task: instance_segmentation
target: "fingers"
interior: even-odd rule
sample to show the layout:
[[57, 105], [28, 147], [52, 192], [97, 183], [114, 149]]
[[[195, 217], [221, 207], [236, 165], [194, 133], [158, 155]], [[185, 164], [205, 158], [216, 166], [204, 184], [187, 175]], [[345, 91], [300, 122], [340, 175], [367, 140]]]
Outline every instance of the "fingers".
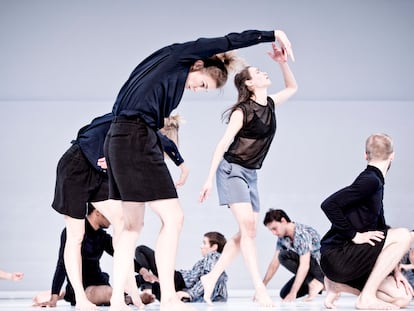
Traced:
[[294, 61], [295, 63], [295, 59], [292, 48], [290, 47], [288, 48], [287, 49], [287, 53], [290, 57], [293, 63]]
[[284, 54], [286, 55], [286, 61], [288, 56], [289, 56], [294, 63], [295, 59], [290, 41], [289, 41], [285, 35], [277, 38], [278, 41]]
[[201, 203], [205, 200], [205, 195], [202, 193], [201, 192], [198, 200], [200, 204]]
[[201, 191], [200, 192], [199, 199], [199, 203], [201, 203], [205, 201], [208, 197], [208, 195], [209, 191], [204, 189]]

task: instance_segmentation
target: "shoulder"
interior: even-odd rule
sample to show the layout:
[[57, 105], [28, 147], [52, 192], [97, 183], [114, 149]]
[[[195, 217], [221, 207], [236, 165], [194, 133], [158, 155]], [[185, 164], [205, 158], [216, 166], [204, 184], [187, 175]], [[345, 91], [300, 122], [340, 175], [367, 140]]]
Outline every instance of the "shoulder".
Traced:
[[267, 102], [269, 106], [270, 107], [274, 109], [275, 107], [275, 103], [273, 99], [269, 96], [267, 98]]
[[356, 184], [360, 183], [364, 184], [366, 188], [371, 188], [376, 189], [380, 187], [384, 184], [384, 180], [383, 179], [382, 174], [379, 170], [374, 167], [368, 166], [364, 171], [360, 173], [354, 182], [354, 184]]
[[295, 232], [299, 234], [300, 235], [306, 235], [310, 236], [319, 235], [317, 231], [312, 227], [311, 226], [299, 223], [296, 223], [296, 228]]
[[216, 251], [211, 251], [213, 252], [209, 252], [205, 257], [205, 259], [210, 260], [218, 260], [221, 254], [220, 253]]

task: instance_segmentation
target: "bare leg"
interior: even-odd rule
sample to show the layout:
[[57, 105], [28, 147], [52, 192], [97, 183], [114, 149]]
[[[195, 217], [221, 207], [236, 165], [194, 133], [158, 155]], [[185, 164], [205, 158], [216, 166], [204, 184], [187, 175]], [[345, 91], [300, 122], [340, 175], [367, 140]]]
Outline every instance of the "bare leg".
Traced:
[[378, 257], [373, 269], [360, 295], [357, 300], [356, 305], [356, 309], [379, 309], [383, 310], [398, 309], [399, 307], [393, 304], [389, 303], [377, 298], [377, 293], [380, 286], [386, 277], [397, 265], [403, 256], [409, 249], [411, 240], [411, 234], [406, 228], [396, 228], [394, 229], [389, 229], [387, 235], [383, 249]]
[[129, 311], [132, 309], [125, 304], [124, 293], [125, 286], [131, 273], [131, 264], [133, 260], [135, 247], [143, 225], [145, 210], [145, 204], [138, 202], [122, 202], [122, 206], [124, 221], [124, 228], [121, 233], [115, 248], [114, 257], [113, 278], [114, 276], [113, 291], [111, 299], [111, 305], [109, 310], [114, 311]]
[[93, 202], [92, 205], [109, 220], [113, 228], [113, 240], [112, 238], [114, 248], [116, 248], [122, 231], [124, 227], [124, 222], [122, 206], [122, 201], [118, 200], [109, 199], [104, 201], [97, 202]]
[[274, 303], [268, 294], [265, 286], [263, 282], [259, 271], [256, 246], [256, 235], [257, 227], [256, 229], [258, 213], [254, 212], [253, 211], [250, 203], [238, 203], [230, 205], [230, 207], [240, 227], [241, 238], [240, 241], [240, 249], [247, 267], [250, 273], [255, 289], [254, 300], [264, 307], [275, 307]]
[[405, 307], [409, 305], [412, 299], [411, 293], [407, 293], [405, 287], [401, 285], [397, 287], [395, 280], [393, 276], [388, 276], [381, 284], [379, 289], [377, 293], [377, 297], [382, 300], [393, 304], [401, 308]]
[[335, 309], [336, 307], [334, 303], [335, 303], [335, 301], [339, 299], [340, 295], [341, 292], [352, 293], [350, 294], [358, 295], [361, 293], [358, 289], [350, 287], [350, 286], [345, 284], [339, 283], [332, 281], [326, 277], [325, 276], [324, 280], [326, 292], [326, 297], [324, 303], [325, 307], [329, 309]]
[[211, 297], [213, 293], [216, 283], [218, 279], [227, 266], [233, 261], [238, 254], [240, 250], [240, 241], [241, 235], [239, 231], [235, 236], [234, 236], [226, 243], [222, 253], [219, 259], [211, 271], [207, 274], [201, 277], [201, 281], [203, 285], [204, 289], [204, 299], [208, 304], [212, 305]]
[[184, 304], [176, 295], [174, 283], [174, 273], [176, 256], [179, 236], [182, 228], [183, 220], [183, 214], [178, 199], [168, 199], [150, 202], [150, 206], [159, 217], [162, 223], [161, 229], [157, 241], [155, 251], [155, 257], [160, 285], [161, 292], [160, 311], [177, 311], [196, 310], [187, 304]]
[[112, 293], [112, 289], [111, 286], [107, 285], [96, 285], [98, 286], [92, 285], [94, 286], [88, 286], [85, 290], [85, 292], [89, 300], [93, 303], [97, 305], [105, 305], [109, 304]]
[[65, 215], [66, 231], [67, 235], [64, 252], [64, 259], [66, 271], [74, 290], [76, 302], [76, 309], [83, 311], [94, 311], [98, 309], [97, 306], [90, 302], [87, 297], [83, 288], [82, 275], [81, 245], [84, 236], [85, 228], [85, 219], [76, 219]]
[[[122, 208], [122, 201], [109, 199], [111, 200], [107, 200], [93, 203], [94, 207], [97, 209], [109, 220], [113, 227], [113, 245], [115, 250], [116, 250], [121, 233], [124, 227], [124, 222]], [[131, 262], [130, 271], [128, 274], [126, 283], [125, 290], [131, 297], [133, 304], [137, 307], [142, 309], [144, 306], [139, 295], [139, 290], [136, 283], [134, 275], [135, 275], [134, 270], [133, 259]]]
[[308, 295], [302, 300], [307, 302], [309, 301], [312, 301], [318, 294], [320, 292], [324, 289], [324, 284], [319, 281], [316, 279], [312, 279], [312, 281], [310, 281], [308, 285], [309, 289], [309, 292]]
[[[258, 266], [256, 246], [255, 241], [256, 233], [257, 213], [253, 212], [252, 208], [250, 203], [238, 203], [236, 204], [231, 204], [230, 207], [239, 225], [240, 231], [240, 239], [238, 244], [234, 243], [229, 248], [226, 246], [219, 260], [211, 272], [201, 279], [204, 287], [204, 298], [207, 303], [211, 304], [211, 295], [213, 292], [216, 281], [220, 275], [235, 256], [240, 248], [246, 265], [250, 273], [255, 289], [255, 294], [254, 298], [262, 307], [273, 307], [274, 304], [267, 292], [266, 288], [261, 278]], [[231, 252], [226, 255], [225, 252]]]

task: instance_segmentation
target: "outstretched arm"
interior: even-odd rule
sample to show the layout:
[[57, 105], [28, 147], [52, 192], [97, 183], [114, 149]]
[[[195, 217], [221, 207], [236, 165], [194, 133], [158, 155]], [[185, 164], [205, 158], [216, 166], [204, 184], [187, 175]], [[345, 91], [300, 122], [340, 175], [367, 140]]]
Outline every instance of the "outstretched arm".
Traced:
[[288, 53], [285, 47], [281, 46], [280, 50], [277, 46], [276, 43], [272, 43], [273, 51], [269, 52], [268, 53], [271, 58], [278, 63], [279, 63], [282, 73], [284, 79], [285, 87], [284, 89], [274, 94], [269, 95], [275, 103], [275, 105], [279, 105], [287, 100], [296, 93], [298, 88], [296, 80], [287, 62], [287, 57]]
[[264, 277], [263, 281], [264, 285], [268, 286], [267, 285], [273, 277], [277, 271], [280, 265], [279, 259], [279, 255], [280, 251], [278, 250], [276, 251], [275, 251], [274, 255], [269, 265]]
[[0, 271], [0, 279], [10, 280], [14, 281], [18, 281], [22, 279], [24, 274], [21, 272], [8, 272], [1, 270]]

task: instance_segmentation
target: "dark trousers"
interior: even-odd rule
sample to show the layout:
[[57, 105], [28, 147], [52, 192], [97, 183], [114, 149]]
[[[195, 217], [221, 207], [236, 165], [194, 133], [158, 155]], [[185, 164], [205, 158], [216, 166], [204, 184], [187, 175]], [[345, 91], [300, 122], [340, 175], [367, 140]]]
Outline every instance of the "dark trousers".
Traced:
[[[136, 270], [138, 273], [140, 268], [144, 268], [151, 272], [158, 277], [158, 273], [156, 264], [155, 259], [155, 251], [145, 245], [137, 246], [135, 252]], [[156, 297], [159, 301], [161, 299], [161, 295], [159, 282], [150, 283], [144, 280], [142, 276], [138, 274], [136, 278], [137, 285], [142, 289], [152, 289], [152, 292]], [[185, 283], [182, 276], [180, 272], [175, 271], [174, 276], [175, 291], [180, 291], [186, 288]]]
[[[280, 292], [280, 296], [283, 300], [289, 293], [295, 280], [296, 275], [299, 265], [299, 255], [291, 250], [281, 250], [279, 254], [279, 263], [295, 275], [284, 285]], [[308, 285], [311, 280], [316, 279], [322, 283], [323, 283], [324, 275], [322, 271], [319, 263], [312, 256], [310, 262], [310, 267], [307, 275], [297, 294], [297, 298], [307, 295], [309, 291]]]

